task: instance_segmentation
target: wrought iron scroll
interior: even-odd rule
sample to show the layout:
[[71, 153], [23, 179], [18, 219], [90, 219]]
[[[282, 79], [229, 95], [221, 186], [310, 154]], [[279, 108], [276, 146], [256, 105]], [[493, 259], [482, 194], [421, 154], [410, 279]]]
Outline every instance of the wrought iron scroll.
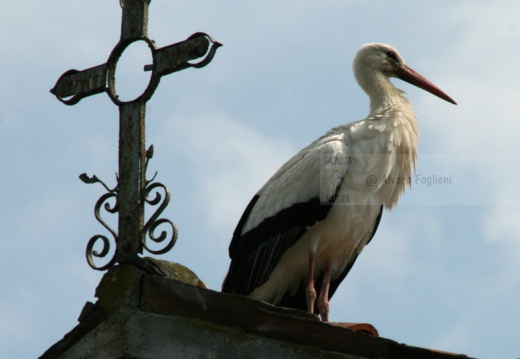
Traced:
[[[153, 145], [145, 153], [145, 122], [146, 102], [150, 99], [157, 88], [162, 76], [189, 68], [200, 68], [206, 66], [213, 58], [220, 44], [205, 33], [197, 32], [184, 41], [160, 48], [147, 36], [148, 14], [148, 7], [151, 0], [120, 0], [123, 15], [120, 40], [113, 49], [106, 63], [83, 70], [69, 70], [62, 75], [51, 90], [58, 100], [67, 105], [74, 105], [86, 97], [105, 92], [119, 109], [120, 118], [119, 151], [119, 168], [116, 187], [110, 188], [95, 176], [80, 175], [80, 179], [87, 184], [100, 183], [108, 191], [96, 201], [94, 213], [97, 220], [110, 234], [112, 241], [107, 235], [97, 234], [90, 238], [87, 245], [86, 254], [88, 265], [97, 270], [105, 270], [117, 263], [127, 262], [141, 264], [143, 259], [138, 256], [144, 249], [153, 254], [167, 253], [176, 243], [178, 233], [175, 224], [168, 219], [160, 217], [170, 200], [170, 191], [164, 184], [154, 181], [156, 174], [149, 180], [145, 177], [149, 161], [153, 156]], [[141, 95], [128, 101], [120, 99], [115, 88], [117, 63], [123, 53], [129, 46], [138, 41], [144, 41], [151, 51], [153, 64], [144, 65], [144, 71], [151, 71], [149, 83]], [[103, 210], [110, 214], [118, 214], [118, 230], [111, 229], [101, 214]], [[158, 207], [145, 223], [145, 205]], [[95, 259], [105, 259], [113, 252], [113, 256], [103, 265], [97, 265]], [[151, 246], [147, 239], [162, 246], [158, 249]], [[115, 242], [115, 251], [111, 247], [111, 241]]]
[[[166, 218], [158, 218], [162, 213], [169, 203], [171, 195], [170, 190], [163, 184], [159, 182], [153, 182], [158, 173], [156, 172], [150, 180], [146, 180], [146, 184], [143, 193], [142, 204], [148, 204], [152, 206], [159, 206], [156, 210], [150, 217], [143, 228], [141, 240], [142, 246], [149, 252], [153, 254], [162, 254], [166, 253], [175, 245], [178, 235], [178, 231], [176, 225], [170, 220]], [[111, 214], [118, 213], [118, 185], [111, 189], [95, 175], [89, 177], [85, 172], [78, 177], [86, 184], [100, 183], [108, 192], [100, 197], [96, 203], [94, 210], [95, 216], [98, 222], [109, 231], [115, 244], [118, 240], [118, 232], [111, 228], [103, 218], [101, 214], [102, 209]], [[114, 265], [117, 261], [117, 256], [114, 254], [110, 260], [104, 265], [97, 265], [94, 258], [106, 258], [110, 252], [111, 247], [109, 238], [105, 235], [97, 234], [92, 237], [87, 244], [86, 253], [87, 261], [92, 268], [99, 270], [105, 270]], [[153, 157], [154, 149], [152, 144], [146, 152], [145, 174], [148, 168], [149, 160]], [[163, 248], [159, 249], [153, 249], [147, 242], [147, 236], [151, 240], [156, 243], [164, 244]], [[168, 238], [168, 231], [162, 230], [158, 237], [155, 232], [159, 226], [167, 225], [171, 233]], [[99, 243], [101, 243], [101, 251], [95, 249], [97, 244], [99, 248]], [[108, 201], [112, 199], [116, 201], [112, 204]], [[154, 198], [150, 198], [151, 194], [155, 194]]]
[[[143, 230], [142, 245], [147, 251], [153, 254], [162, 254], [167, 252], [175, 245], [178, 235], [178, 231], [176, 226], [173, 222], [166, 218], [158, 218], [162, 213], [168, 204], [171, 196], [170, 191], [164, 184], [157, 182], [153, 182], [157, 174], [156, 172], [151, 180], [147, 180], [145, 188], [143, 192], [143, 202], [147, 203], [152, 206], [160, 205], [157, 209], [144, 225]], [[155, 243], [162, 243], [166, 241], [166, 244], [162, 249], [152, 249], [147, 243], [147, 236]], [[167, 224], [171, 230], [171, 235], [167, 242], [168, 234], [164, 229], [159, 236], [156, 236], [155, 232], [158, 227]], [[153, 156], [153, 145], [147, 150], [146, 157], [145, 172], [147, 168], [149, 161]], [[149, 197], [151, 193], [155, 193], [155, 197], [151, 200]], [[157, 189], [164, 191], [163, 196]]]
[[[98, 199], [94, 208], [94, 213], [98, 222], [109, 231], [115, 244], [118, 240], [118, 233], [113, 229], [104, 221], [100, 212], [101, 212], [102, 207], [107, 213], [114, 214], [118, 212], [117, 193], [118, 193], [117, 186], [111, 189], [102, 181], [97, 178], [97, 176], [88, 177], [86, 173], [82, 173], [79, 177], [85, 184], [101, 183], [107, 192]], [[96, 264], [93, 257], [100, 258], [105, 258], [110, 252], [111, 247], [109, 238], [105, 235], [97, 234], [92, 237], [87, 244], [86, 253], [87, 263], [93, 268], [99, 270], [104, 270], [109, 268], [115, 264], [116, 260], [115, 254], [106, 264], [101, 266]], [[102, 247], [101, 251], [96, 250], [95, 247], [97, 243], [101, 243]], [[115, 199], [115, 203], [111, 206], [109, 200], [113, 198]]]

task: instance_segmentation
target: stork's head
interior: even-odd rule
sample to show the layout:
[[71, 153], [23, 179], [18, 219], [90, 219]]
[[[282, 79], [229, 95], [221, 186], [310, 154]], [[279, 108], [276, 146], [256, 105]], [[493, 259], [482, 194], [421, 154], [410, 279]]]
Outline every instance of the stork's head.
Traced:
[[386, 78], [395, 77], [414, 85], [427, 91], [442, 99], [454, 104], [457, 103], [441, 90], [421, 75], [406, 65], [404, 60], [397, 50], [389, 45], [380, 43], [370, 43], [362, 46], [355, 57], [353, 66], [356, 79], [362, 88], [370, 95], [372, 88], [377, 84], [377, 79], [383, 76]]

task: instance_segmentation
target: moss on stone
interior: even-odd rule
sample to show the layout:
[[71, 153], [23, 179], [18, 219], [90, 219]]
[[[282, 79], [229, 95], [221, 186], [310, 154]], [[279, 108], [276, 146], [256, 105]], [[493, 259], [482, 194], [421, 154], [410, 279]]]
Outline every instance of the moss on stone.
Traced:
[[[109, 269], [102, 279], [96, 290], [96, 295], [100, 307], [104, 310], [107, 315], [110, 315], [116, 311], [128, 308], [136, 308], [139, 306], [142, 275], [149, 274], [142, 269], [134, 265], [128, 264], [120, 264]], [[206, 288], [205, 284], [196, 276], [194, 272], [182, 265], [177, 263], [147, 257], [143, 259], [157, 268], [163, 273], [166, 278], [176, 280], [191, 285], [199, 287]]]
[[178, 263], [161, 260], [149, 257], [144, 258], [162, 270], [166, 278], [175, 280], [191, 285], [203, 288], [207, 288], [205, 284], [199, 279], [195, 273], [188, 268]]
[[118, 265], [108, 270], [102, 279], [96, 290], [96, 295], [100, 307], [104, 310], [107, 315], [110, 315], [116, 311], [126, 308], [137, 308], [139, 304], [141, 277], [146, 273], [139, 268], [132, 265]]

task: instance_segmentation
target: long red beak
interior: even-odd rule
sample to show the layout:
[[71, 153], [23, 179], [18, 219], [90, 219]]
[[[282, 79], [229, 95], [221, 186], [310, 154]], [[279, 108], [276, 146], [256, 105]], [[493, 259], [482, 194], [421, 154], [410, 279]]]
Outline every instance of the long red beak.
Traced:
[[399, 68], [395, 73], [398, 78], [431, 93], [432, 94], [455, 105], [457, 104], [454, 100], [432, 83], [417, 72], [406, 65], [404, 65], [399, 67]]

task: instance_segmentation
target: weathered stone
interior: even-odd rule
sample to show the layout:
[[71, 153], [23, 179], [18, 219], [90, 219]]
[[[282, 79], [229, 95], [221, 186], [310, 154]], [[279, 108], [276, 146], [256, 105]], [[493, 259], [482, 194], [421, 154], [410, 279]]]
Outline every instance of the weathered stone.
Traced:
[[[142, 276], [146, 274], [146, 271], [134, 265], [128, 264], [122, 264], [111, 268], [103, 277], [96, 290], [96, 296], [98, 299], [98, 304], [108, 316], [117, 310], [131, 308], [137, 308], [139, 304], [140, 290]], [[144, 258], [144, 262], [156, 268], [156, 272], [164, 274], [164, 277], [202, 288], [206, 288], [205, 284], [189, 269], [181, 264], [150, 258]]]
[[98, 299], [98, 304], [105, 312], [108, 316], [118, 310], [130, 308], [137, 308], [139, 304], [141, 277], [146, 273], [144, 271], [132, 265], [120, 265], [110, 268], [102, 279], [96, 290], [96, 296]]
[[83, 340], [63, 354], [59, 359], [79, 359], [88, 358], [105, 359], [120, 358], [153, 359], [163, 358], [174, 359], [207, 358], [275, 358], [300, 359], [359, 359], [363, 357], [328, 351], [320, 348], [283, 342], [245, 333], [237, 329], [219, 325], [202, 320], [191, 320], [187, 318], [166, 316], [148, 313], [136, 310], [128, 310], [115, 314], [108, 320], [86, 336]]
[[384, 338], [371, 336], [351, 330], [354, 326], [348, 325], [348, 329], [322, 322], [309, 313], [283, 308], [240, 296], [221, 293], [206, 289], [191, 271], [180, 265], [163, 261], [146, 259], [145, 266], [126, 264], [112, 268], [106, 273], [97, 289], [98, 302], [85, 308], [79, 325], [42, 355], [41, 359], [124, 358], [142, 359], [211, 358], [262, 358], [381, 359], [444, 359], [467, 358], [463, 355], [439, 352], [427, 349], [409, 346]]

